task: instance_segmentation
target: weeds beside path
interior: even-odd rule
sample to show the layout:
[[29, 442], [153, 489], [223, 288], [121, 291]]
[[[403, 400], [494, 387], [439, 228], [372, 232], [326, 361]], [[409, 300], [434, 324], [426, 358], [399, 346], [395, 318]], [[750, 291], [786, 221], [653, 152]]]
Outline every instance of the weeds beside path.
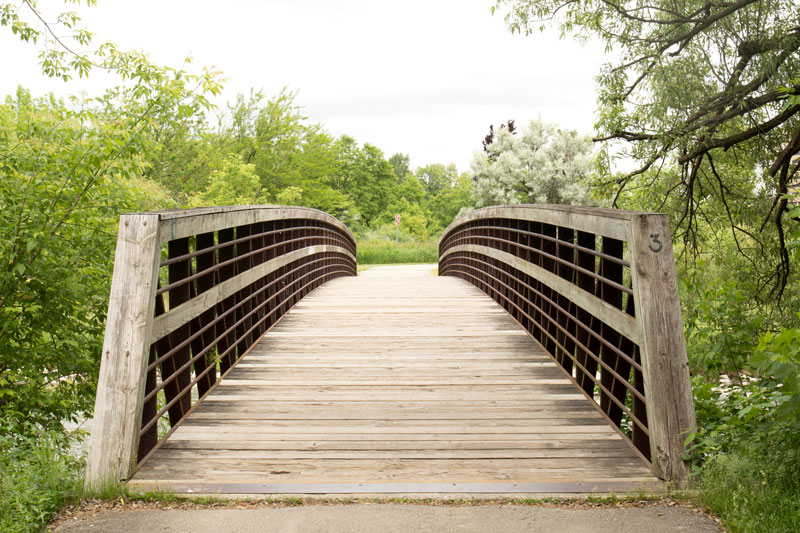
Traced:
[[697, 509], [670, 499], [642, 499], [510, 500], [501, 498], [488, 500], [468, 499], [443, 500], [435, 499], [312, 499], [280, 498], [256, 501], [187, 500], [173, 497], [162, 500], [150, 500], [146, 498], [133, 501], [90, 501], [65, 509], [47, 529], [64, 533], [88, 529], [108, 531], [145, 532], [168, 529], [173, 532], [234, 530], [239, 531], [261, 531], [267, 523], [272, 531], [415, 531], [430, 530], [451, 531], [532, 531], [609, 532], [618, 533], [646, 531], [650, 533], [679, 531], [706, 532], [722, 531], [718, 522]]
[[393, 241], [385, 240], [369, 240], [358, 242], [357, 251], [357, 260], [359, 264], [397, 264], [420, 263], [436, 263], [438, 259], [438, 244], [436, 240], [420, 241], [414, 240], [403, 242], [397, 244]]

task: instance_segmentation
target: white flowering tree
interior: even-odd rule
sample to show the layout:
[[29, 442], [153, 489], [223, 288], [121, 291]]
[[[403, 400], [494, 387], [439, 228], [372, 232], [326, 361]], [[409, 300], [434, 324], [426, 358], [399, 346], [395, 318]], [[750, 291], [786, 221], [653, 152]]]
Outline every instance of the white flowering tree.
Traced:
[[580, 136], [574, 131], [557, 129], [555, 125], [544, 123], [539, 119], [535, 119], [518, 135], [505, 128], [498, 129], [484, 151], [476, 151], [471, 164], [473, 183], [473, 198], [477, 208], [488, 205], [530, 203], [583, 204], [589, 201], [589, 193], [585, 182], [589, 175], [593, 158], [591, 141], [588, 137]]

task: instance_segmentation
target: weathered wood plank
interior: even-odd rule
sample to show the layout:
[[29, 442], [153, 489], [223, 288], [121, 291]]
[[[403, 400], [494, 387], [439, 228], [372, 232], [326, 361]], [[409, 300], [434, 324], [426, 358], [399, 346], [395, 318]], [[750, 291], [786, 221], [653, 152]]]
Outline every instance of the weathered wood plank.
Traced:
[[474, 210], [460, 217], [444, 230], [441, 235], [446, 236], [453, 227], [470, 221], [485, 218], [503, 218], [523, 220], [571, 228], [581, 231], [602, 235], [621, 240], [627, 240], [630, 232], [630, 219], [634, 212], [614, 209], [592, 208], [580, 206], [562, 205], [507, 205], [503, 206], [493, 206]]
[[121, 215], [120, 222], [95, 407], [93, 429], [87, 460], [85, 483], [88, 490], [95, 490], [129, 477], [135, 469], [146, 377], [145, 369], [148, 363], [152, 322], [155, 309], [155, 297], [160, 249], [158, 215]]
[[556, 292], [600, 320], [606, 323], [636, 343], [640, 341], [639, 325], [635, 319], [577, 286], [546, 269], [513, 255], [494, 248], [470, 244], [454, 246], [448, 249], [443, 256], [460, 252], [472, 252], [496, 259], [508, 265], [537, 279]]
[[262, 278], [284, 266], [305, 257], [326, 252], [336, 252], [351, 255], [349, 251], [337, 246], [323, 245], [307, 247], [282, 255], [267, 262], [262, 263], [216, 285], [191, 300], [171, 308], [168, 312], [155, 318], [152, 328], [151, 337], [151, 343], [168, 334], [197, 317], [223, 300], [235, 294], [243, 288]]
[[358, 277], [333, 280], [302, 300], [248, 355], [145, 464], [133, 479], [133, 484], [157, 482], [162, 487], [184, 483], [412, 483], [517, 481], [531, 483], [559, 480], [576, 483], [595, 479], [612, 480], [633, 491], [642, 481], [655, 482], [647, 466], [539, 346], [499, 306], [465, 281], [431, 276], [431, 266], [370, 268]]
[[[201, 233], [206, 233], [222, 229], [275, 220], [300, 219], [306, 219], [322, 221], [334, 226], [352, 238], [355, 243], [355, 238], [349, 228], [334, 217], [316, 209], [301, 207], [260, 205], [252, 206], [227, 206], [200, 208], [189, 210], [175, 210], [171, 212], [160, 211], [161, 229], [161, 241], [164, 242]], [[218, 214], [214, 217], [207, 215]]]
[[541, 439], [505, 439], [483, 440], [472, 439], [430, 440], [355, 440], [335, 439], [321, 440], [314, 439], [304, 440], [267, 440], [230, 442], [213, 439], [171, 440], [163, 446], [164, 449], [197, 450], [255, 450], [262, 451], [277, 450], [292, 451], [325, 450], [351, 450], [377, 451], [390, 450], [422, 450], [426, 451], [439, 450], [556, 450], [573, 451], [578, 454], [588, 450], [607, 450], [614, 453], [629, 453], [633, 454], [632, 450], [619, 447], [615, 439], [561, 439], [543, 438]]
[[642, 324], [641, 354], [653, 468], [656, 474], [663, 479], [681, 479], [686, 475], [688, 466], [682, 459], [684, 448], [683, 442], [686, 434], [695, 430], [696, 424], [688, 363], [668, 217], [667, 215], [640, 215], [634, 219], [632, 226], [631, 268], [637, 315]]

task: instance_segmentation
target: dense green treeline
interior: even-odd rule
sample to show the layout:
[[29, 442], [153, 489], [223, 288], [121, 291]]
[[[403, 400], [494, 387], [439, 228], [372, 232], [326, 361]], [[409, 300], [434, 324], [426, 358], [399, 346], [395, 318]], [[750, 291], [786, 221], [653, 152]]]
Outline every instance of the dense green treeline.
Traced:
[[161, 146], [147, 162], [142, 178], [163, 189], [174, 203], [181, 207], [241, 204], [273, 204], [306, 206], [326, 211], [343, 221], [358, 235], [388, 233], [389, 225], [394, 233], [394, 214], [401, 214], [401, 230], [406, 238], [426, 239], [439, 233], [470, 200], [470, 183], [466, 174], [459, 174], [454, 165], [431, 164], [412, 171], [408, 166], [409, 156], [397, 153], [387, 159], [379, 148], [346, 135], [334, 137], [320, 124], [309, 124], [296, 103], [296, 93], [285, 90], [269, 99], [259, 92], [242, 95], [223, 112], [217, 114], [217, 126], [212, 128], [203, 113], [181, 123], [166, 124], [156, 140]]

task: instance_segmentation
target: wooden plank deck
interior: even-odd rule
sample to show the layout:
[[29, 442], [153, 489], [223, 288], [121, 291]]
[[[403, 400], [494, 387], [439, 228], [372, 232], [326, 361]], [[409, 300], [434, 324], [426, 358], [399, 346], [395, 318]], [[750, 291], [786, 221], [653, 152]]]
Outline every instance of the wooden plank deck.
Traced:
[[273, 328], [135, 475], [130, 486], [190, 492], [233, 493], [566, 493], [655, 491], [663, 484], [534, 340], [496, 304], [476, 288], [460, 279], [433, 276], [434, 265], [375, 267], [354, 278], [341, 278], [327, 283], [302, 300]]

